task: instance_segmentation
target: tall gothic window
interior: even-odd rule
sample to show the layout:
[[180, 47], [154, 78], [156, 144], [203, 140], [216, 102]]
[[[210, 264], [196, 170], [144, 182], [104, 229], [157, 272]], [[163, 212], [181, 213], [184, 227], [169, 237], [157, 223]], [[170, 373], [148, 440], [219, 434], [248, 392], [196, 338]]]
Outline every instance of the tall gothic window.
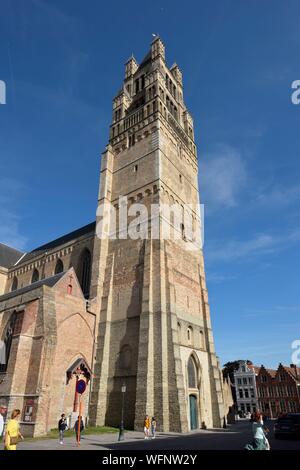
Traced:
[[13, 314], [10, 318], [6, 327], [4, 331], [3, 337], [0, 340], [0, 372], [6, 372], [8, 363], [11, 347], [13, 334], [14, 332], [16, 320], [16, 313], [13, 313]]
[[177, 325], [178, 333], [178, 341], [180, 344], [181, 340], [181, 325], [178, 321]]
[[39, 279], [39, 271], [35, 268], [32, 275], [31, 282], [32, 283], [34, 283], [38, 281]]
[[200, 348], [203, 349], [204, 349], [204, 344], [205, 346], [204, 339], [204, 335], [203, 331], [200, 331]]
[[11, 287], [11, 291], [13, 291], [17, 290], [18, 286], [18, 280], [16, 276], [13, 278], [12, 286]]
[[55, 267], [55, 274], [59, 274], [59, 273], [63, 272], [64, 268], [63, 263], [61, 259], [58, 259]]
[[188, 343], [191, 344], [193, 343], [193, 330], [191, 326], [189, 327], [188, 327], [187, 331], [187, 335]]
[[79, 271], [78, 269], [79, 275], [79, 281], [85, 298], [89, 297], [90, 290], [91, 272], [91, 255], [90, 251], [86, 248], [87, 249], [84, 249], [81, 255], [79, 265]]
[[197, 388], [197, 367], [194, 359], [191, 355], [188, 362], [188, 387], [191, 388]]

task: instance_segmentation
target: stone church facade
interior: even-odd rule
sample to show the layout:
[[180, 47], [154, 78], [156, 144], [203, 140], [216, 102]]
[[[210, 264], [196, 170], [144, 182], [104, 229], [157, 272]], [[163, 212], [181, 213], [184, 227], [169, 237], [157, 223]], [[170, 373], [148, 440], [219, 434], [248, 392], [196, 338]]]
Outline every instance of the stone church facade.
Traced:
[[[42, 434], [55, 426], [62, 411], [73, 417], [78, 411], [78, 397], [75, 392], [76, 379], [83, 378], [87, 383], [87, 390], [83, 396], [85, 415], [91, 425], [120, 425], [122, 388], [125, 384], [125, 428], [142, 429], [145, 414], [156, 417], [160, 430], [184, 432], [194, 428], [220, 426], [227, 411], [224, 406], [224, 390], [220, 369], [214, 348], [202, 249], [199, 239], [188, 239], [184, 225], [176, 226], [172, 218], [165, 222], [159, 210], [153, 218], [150, 208], [176, 204], [183, 208], [189, 204], [192, 225], [195, 232], [200, 232], [198, 177], [198, 166], [192, 119], [184, 103], [181, 71], [176, 64], [170, 68], [166, 65], [164, 44], [157, 36], [143, 61], [139, 65], [132, 56], [125, 66], [125, 77], [121, 89], [113, 101], [113, 116], [108, 144], [102, 158], [96, 223], [89, 225], [25, 254], [0, 244], [0, 345], [4, 352], [0, 366], [0, 401], [10, 409], [16, 406], [22, 410], [22, 426], [29, 435]], [[104, 206], [109, 203], [117, 216], [124, 210], [123, 201], [125, 197], [129, 224], [134, 218], [130, 210], [138, 203], [148, 210], [138, 225], [144, 236], [123, 237], [120, 225], [113, 226], [112, 219], [108, 218], [108, 229], [119, 236], [105, 236], [101, 223]], [[165, 238], [162, 231], [162, 225], [169, 225], [172, 233], [179, 232], [175, 238]], [[158, 227], [158, 236], [153, 236], [154, 221]]]

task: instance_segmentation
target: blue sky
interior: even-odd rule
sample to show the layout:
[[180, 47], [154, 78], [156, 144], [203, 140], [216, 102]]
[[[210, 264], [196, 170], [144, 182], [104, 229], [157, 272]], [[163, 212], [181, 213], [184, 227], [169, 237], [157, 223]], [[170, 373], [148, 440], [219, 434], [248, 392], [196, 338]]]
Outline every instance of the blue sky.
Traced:
[[249, 2], [237, 0], [191, 1], [113, 2], [66, 0], [2, 0], [0, 6], [0, 78], [7, 84], [7, 105], [0, 105], [0, 241], [27, 250], [92, 221], [95, 215], [99, 172], [99, 156], [106, 145], [111, 114], [111, 101], [122, 81], [125, 62], [132, 52], [140, 61], [148, 50], [152, 32], [159, 33], [165, 44], [168, 64], [178, 63], [184, 74], [185, 101], [194, 118], [199, 161], [201, 199], [205, 206], [205, 247], [207, 278], [217, 352], [222, 362], [243, 357], [273, 367], [280, 362], [291, 363], [291, 341], [300, 338], [299, 266], [300, 222], [299, 150], [300, 146], [300, 107], [291, 103], [291, 83], [300, 77], [299, 54], [300, 46], [299, 1], [255, 0]]

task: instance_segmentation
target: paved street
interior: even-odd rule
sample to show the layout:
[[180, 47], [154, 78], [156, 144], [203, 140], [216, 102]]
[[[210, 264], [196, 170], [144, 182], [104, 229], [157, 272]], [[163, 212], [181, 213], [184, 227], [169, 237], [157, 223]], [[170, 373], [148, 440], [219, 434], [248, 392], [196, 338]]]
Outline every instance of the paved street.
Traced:
[[[189, 434], [163, 433], [158, 433], [156, 440], [144, 440], [142, 433], [130, 431], [126, 433], [124, 442], [117, 442], [118, 434], [93, 435], [83, 436], [80, 448], [78, 449], [75, 442], [75, 438], [66, 438], [63, 446], [53, 439], [23, 442], [18, 445], [19, 449], [30, 450], [78, 450], [82, 449], [89, 450], [188, 450], [239, 450], [243, 449], [244, 445], [252, 440], [251, 425], [248, 421], [241, 421], [225, 429], [190, 432]], [[273, 450], [300, 450], [300, 440], [277, 440], [273, 438], [273, 421], [268, 424], [271, 431], [268, 437]]]

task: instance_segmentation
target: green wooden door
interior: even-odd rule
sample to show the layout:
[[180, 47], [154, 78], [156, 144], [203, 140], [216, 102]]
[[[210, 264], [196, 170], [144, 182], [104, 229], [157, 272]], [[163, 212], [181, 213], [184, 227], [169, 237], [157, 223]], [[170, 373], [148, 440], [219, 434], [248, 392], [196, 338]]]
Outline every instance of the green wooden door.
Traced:
[[198, 427], [198, 415], [197, 404], [197, 400], [196, 396], [192, 395], [189, 396], [190, 414], [190, 423], [191, 429], [197, 429]]

